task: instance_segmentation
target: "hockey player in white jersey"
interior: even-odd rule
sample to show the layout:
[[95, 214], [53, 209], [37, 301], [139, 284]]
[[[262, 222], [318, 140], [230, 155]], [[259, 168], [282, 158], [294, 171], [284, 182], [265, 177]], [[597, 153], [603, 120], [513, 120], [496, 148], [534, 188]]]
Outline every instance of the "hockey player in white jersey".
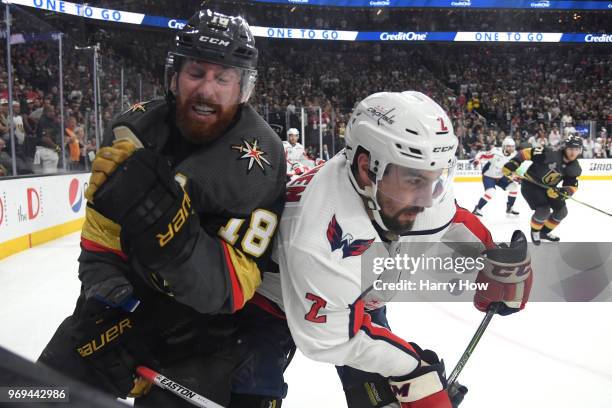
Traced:
[[[276, 255], [280, 274], [266, 274], [258, 293], [283, 306], [293, 339], [298, 347], [309, 358], [337, 365], [349, 408], [376, 407], [428, 408], [451, 408], [458, 404], [467, 390], [458, 386], [449, 397], [443, 364], [434, 352], [422, 349], [392, 333], [386, 319], [384, 301], [361, 287], [361, 254], [375, 248], [385, 248], [392, 254], [400, 242], [447, 241], [471, 242], [480, 246], [496, 269], [486, 268], [479, 272], [477, 281], [489, 283], [488, 290], [475, 293], [474, 305], [484, 312], [494, 303], [500, 304], [499, 314], [508, 314], [521, 310], [527, 301], [532, 277], [524, 236], [509, 246], [496, 247], [489, 232], [472, 213], [456, 206], [451, 187], [457, 142], [449, 119], [441, 107], [428, 97], [418, 92], [378, 93], [366, 98], [357, 106], [347, 126], [346, 148], [323, 166], [314, 169], [289, 184], [286, 205], [277, 236]], [[492, 274], [490, 270], [503, 271], [504, 278]], [[282, 290], [281, 298], [276, 278], [280, 275]]]
[[289, 178], [294, 178], [295, 176], [303, 174], [309, 168], [303, 163], [307, 158], [305, 152], [304, 146], [298, 142], [299, 138], [299, 131], [295, 128], [290, 128], [287, 132], [287, 140], [283, 141], [283, 145], [287, 162], [287, 174]]
[[514, 140], [508, 137], [503, 140], [501, 149], [494, 148], [489, 151], [479, 153], [473, 161], [474, 165], [482, 164], [482, 180], [484, 187], [484, 194], [474, 208], [473, 213], [478, 216], [482, 216], [482, 208], [494, 197], [496, 187], [499, 187], [508, 193], [506, 208], [507, 215], [517, 215], [520, 213], [513, 208], [518, 192], [518, 184], [513, 180], [505, 176], [502, 172], [503, 167], [514, 155], [516, 148]]

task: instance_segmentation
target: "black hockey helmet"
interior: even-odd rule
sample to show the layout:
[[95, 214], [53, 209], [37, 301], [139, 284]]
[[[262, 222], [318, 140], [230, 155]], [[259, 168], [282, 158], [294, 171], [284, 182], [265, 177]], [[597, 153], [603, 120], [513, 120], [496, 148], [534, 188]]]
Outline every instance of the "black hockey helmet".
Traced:
[[583, 140], [581, 136], [573, 134], [571, 134], [565, 138], [563, 142], [563, 148], [582, 148], [583, 146]]
[[199, 11], [190, 18], [187, 23], [177, 34], [173, 45], [168, 53], [166, 67], [178, 72], [185, 59], [191, 59], [209, 62], [238, 69], [241, 73], [241, 102], [247, 101], [254, 87], [257, 76], [257, 69], [258, 51], [255, 45], [254, 37], [246, 20], [239, 16], [230, 16], [208, 9], [204, 9]]

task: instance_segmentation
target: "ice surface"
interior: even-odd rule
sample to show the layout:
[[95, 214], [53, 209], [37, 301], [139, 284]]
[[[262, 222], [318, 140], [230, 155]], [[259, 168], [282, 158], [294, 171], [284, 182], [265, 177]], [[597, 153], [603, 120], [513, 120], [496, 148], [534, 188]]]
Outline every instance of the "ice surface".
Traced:
[[[612, 408], [612, 303], [530, 303], [523, 312], [507, 317], [496, 316], [458, 380], [470, 388], [462, 408], [506, 408], [529, 407], [564, 408]], [[0, 322], [0, 345], [30, 359], [36, 359], [61, 321], [72, 312], [80, 285], [77, 275], [78, 232], [0, 261]], [[389, 321], [395, 332], [404, 338], [436, 351], [446, 360], [447, 374], [451, 371], [473, 334], [483, 315], [468, 304], [448, 303], [393, 303], [388, 306]], [[283, 407], [345, 407], [344, 396], [333, 366], [308, 360], [298, 352], [285, 375], [290, 390]], [[563, 241], [590, 242], [612, 241], [612, 218], [596, 212], [573, 201], [568, 201], [569, 215], [555, 232]], [[484, 208], [483, 221], [492, 232], [495, 241], [508, 240], [517, 227], [528, 234], [531, 213], [520, 195], [515, 206], [521, 213], [519, 217], [510, 218], [505, 215], [506, 194], [498, 189], [496, 197]], [[575, 198], [612, 212], [612, 181], [583, 181]], [[471, 211], [482, 193], [481, 183], [456, 183], [455, 188], [458, 203]]]

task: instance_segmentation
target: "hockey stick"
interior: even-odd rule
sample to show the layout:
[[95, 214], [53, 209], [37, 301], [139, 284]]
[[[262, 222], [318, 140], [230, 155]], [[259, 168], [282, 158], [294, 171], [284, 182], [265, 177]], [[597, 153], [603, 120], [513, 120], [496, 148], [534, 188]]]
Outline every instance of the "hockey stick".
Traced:
[[193, 405], [202, 408], [224, 408], [224, 407], [204, 397], [172, 380], [149, 368], [142, 366], [138, 366], [136, 370], [138, 375], [161, 388], [169, 391], [181, 398], [187, 401]]
[[447, 380], [449, 389], [455, 382], [460, 374], [484, 333], [493, 316], [497, 313], [500, 303], [495, 303], [490, 306], [487, 312], [463, 354]]
[[[612, 213], [609, 213], [603, 210], [597, 208], [589, 204], [584, 202], [577, 199], [572, 196], [568, 196], [567, 198], [592, 209], [599, 212], [612, 217]], [[532, 184], [540, 187], [544, 189], [548, 189], [552, 187], [539, 183], [529, 178], [523, 176], [519, 176], [520, 179], [528, 182]]]

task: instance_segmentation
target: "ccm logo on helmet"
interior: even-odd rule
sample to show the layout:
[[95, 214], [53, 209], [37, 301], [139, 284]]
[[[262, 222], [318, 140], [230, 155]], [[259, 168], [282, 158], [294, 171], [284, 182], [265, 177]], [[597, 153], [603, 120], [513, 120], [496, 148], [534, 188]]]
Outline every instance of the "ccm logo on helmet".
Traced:
[[202, 42], [206, 42], [211, 44], [220, 45], [226, 47], [230, 45], [230, 41], [219, 39], [203, 35], [198, 39]]
[[456, 145], [453, 145], [449, 146], [437, 147], [433, 149], [433, 152], [436, 153], [446, 152], [452, 150], [455, 146]]

